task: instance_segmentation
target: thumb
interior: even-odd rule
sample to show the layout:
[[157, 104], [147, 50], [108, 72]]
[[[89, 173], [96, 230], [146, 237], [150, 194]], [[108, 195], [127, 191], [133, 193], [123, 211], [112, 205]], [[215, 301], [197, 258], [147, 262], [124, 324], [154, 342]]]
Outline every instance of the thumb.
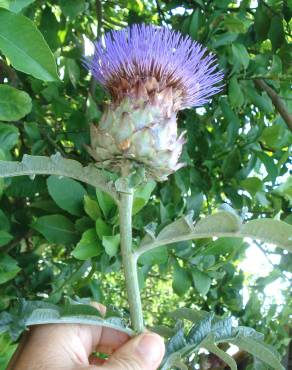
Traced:
[[117, 350], [110, 358], [100, 369], [105, 370], [156, 370], [160, 364], [162, 360], [164, 353], [165, 349], [163, 339], [159, 335], [152, 333], [147, 332], [136, 337], [130, 340], [124, 345]]

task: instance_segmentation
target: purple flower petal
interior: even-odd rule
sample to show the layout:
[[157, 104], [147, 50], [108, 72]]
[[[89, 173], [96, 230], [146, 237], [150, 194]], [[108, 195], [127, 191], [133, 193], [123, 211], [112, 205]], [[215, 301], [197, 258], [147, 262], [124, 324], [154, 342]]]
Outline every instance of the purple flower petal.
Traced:
[[217, 63], [214, 55], [208, 53], [206, 48], [189, 37], [163, 27], [159, 28], [152, 25], [134, 25], [119, 31], [113, 31], [106, 34], [103, 39], [95, 43], [95, 51], [93, 57], [85, 62], [86, 67], [90, 70], [96, 80], [112, 92], [113, 87], [117, 89], [121, 88], [121, 81], [125, 80], [130, 86], [140, 80], [146, 80], [150, 77], [154, 77], [161, 88], [172, 87], [174, 94], [174, 104], [177, 95], [177, 110], [193, 106], [199, 106], [209, 101], [211, 96], [220, 91], [222, 87], [217, 84], [223, 79], [223, 73], [217, 70]]

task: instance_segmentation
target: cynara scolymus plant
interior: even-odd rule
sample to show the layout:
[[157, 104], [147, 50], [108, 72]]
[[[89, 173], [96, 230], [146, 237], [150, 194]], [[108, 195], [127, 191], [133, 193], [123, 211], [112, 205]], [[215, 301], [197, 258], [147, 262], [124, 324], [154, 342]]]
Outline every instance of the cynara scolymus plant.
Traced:
[[96, 43], [93, 57], [85, 63], [96, 80], [104, 86], [110, 93], [112, 100], [108, 105], [97, 127], [91, 125], [91, 146], [88, 150], [98, 164], [117, 172], [125, 179], [120, 188], [120, 220], [122, 253], [129, 299], [134, 328], [139, 331], [143, 330], [143, 321], [137, 275], [137, 259], [132, 253], [131, 213], [133, 197], [133, 191], [126, 178], [138, 167], [145, 169], [146, 177], [152, 177], [159, 181], [166, 180], [169, 175], [183, 166], [179, 161], [185, 139], [185, 132], [178, 134], [176, 116], [178, 111], [187, 107], [201, 105], [207, 102], [211, 96], [221, 89], [217, 84], [224, 78], [222, 72], [218, 71], [214, 56], [210, 54], [201, 45], [182, 35], [166, 28], [160, 28], [150, 25], [135, 25], [122, 30], [109, 33], [101, 40]]
[[221, 90], [218, 84], [224, 76], [217, 68], [215, 57], [199, 44], [175, 31], [148, 25], [134, 25], [123, 30], [111, 32], [95, 44], [95, 52], [92, 58], [86, 64], [96, 80], [109, 91], [112, 101], [108, 104], [98, 126], [91, 126], [91, 137], [92, 143], [89, 152], [98, 163], [103, 163], [106, 167], [119, 170], [129, 164], [131, 168], [143, 165], [149, 175], [158, 180], [165, 180], [167, 176], [183, 166], [179, 161], [185, 139], [185, 132], [178, 134], [176, 116], [178, 111], [188, 107], [199, 106], [209, 101], [211, 96]]
[[[161, 246], [194, 239], [219, 237], [250, 237], [270, 242], [291, 250], [291, 226], [284, 222], [268, 219], [253, 220], [244, 224], [234, 212], [221, 211], [201, 219], [194, 225], [191, 214], [181, 218], [166, 226], [156, 229], [145, 225], [145, 236], [134, 249], [132, 237], [132, 214], [135, 185], [152, 178], [161, 182], [184, 165], [180, 160], [183, 144], [188, 140], [184, 132], [178, 132], [176, 119], [178, 111], [188, 107], [200, 106], [210, 101], [211, 96], [221, 91], [223, 74], [218, 68], [215, 57], [199, 44], [175, 31], [148, 25], [136, 25], [126, 29], [109, 33], [96, 43], [93, 57], [84, 61], [94, 77], [109, 93], [111, 98], [98, 124], [91, 127], [91, 146], [87, 149], [96, 162], [85, 167], [75, 160], [62, 158], [58, 153], [50, 158], [26, 155], [21, 162], [0, 161], [0, 177], [45, 174], [71, 177], [101, 189], [114, 199], [119, 210], [120, 245], [130, 310], [131, 329], [123, 327], [121, 323], [111, 318], [101, 318], [94, 308], [67, 306], [62, 308], [43, 302], [35, 304], [23, 304], [16, 316], [5, 317], [5, 325], [16, 327], [15, 320], [22, 314], [19, 327], [50, 322], [75, 322], [109, 326], [134, 334], [144, 330], [142, 307], [138, 282], [137, 265], [141, 255]], [[162, 366], [164, 370], [172, 368], [186, 369], [181, 359], [190, 359], [191, 353], [202, 347], [222, 358], [232, 370], [236, 369], [236, 362], [215, 345], [222, 342], [232, 343], [253, 354], [276, 369], [282, 369], [279, 359], [262, 341], [261, 335], [250, 328], [234, 327], [231, 318], [220, 319], [208, 312], [181, 309], [175, 312], [175, 318], [181, 319], [174, 328], [167, 328], [168, 338], [166, 356]], [[183, 329], [182, 320], [191, 322], [187, 331]], [[114, 172], [115, 176], [109, 176], [104, 169]]]

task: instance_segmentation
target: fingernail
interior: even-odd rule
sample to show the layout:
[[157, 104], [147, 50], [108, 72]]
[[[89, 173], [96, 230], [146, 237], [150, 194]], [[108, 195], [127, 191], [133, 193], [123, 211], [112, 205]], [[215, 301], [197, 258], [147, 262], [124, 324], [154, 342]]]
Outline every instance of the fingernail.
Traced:
[[164, 352], [164, 344], [163, 340], [159, 335], [150, 333], [140, 335], [137, 339], [136, 350], [140, 357], [141, 355], [145, 361], [149, 364], [157, 364], [160, 360], [161, 362]]

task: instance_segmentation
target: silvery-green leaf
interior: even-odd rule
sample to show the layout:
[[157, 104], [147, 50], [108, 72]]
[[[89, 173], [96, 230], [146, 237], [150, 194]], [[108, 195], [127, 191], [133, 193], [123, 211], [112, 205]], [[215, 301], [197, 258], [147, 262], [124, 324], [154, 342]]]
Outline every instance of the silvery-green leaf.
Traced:
[[194, 325], [193, 326], [190, 330], [186, 338], [187, 342], [190, 344], [195, 345], [199, 345], [211, 331], [213, 316], [214, 318], [214, 314], [210, 313], [209, 315], [204, 318]]
[[240, 349], [252, 354], [254, 356], [258, 358], [265, 363], [277, 370], [285, 370], [281, 363], [279, 356], [272, 347], [261, 341], [250, 337], [244, 337], [240, 335], [235, 338], [228, 341], [231, 343], [239, 347]]
[[204, 233], [208, 234], [213, 235], [217, 232], [220, 236], [220, 233], [230, 232], [230, 233], [239, 231], [241, 224], [240, 218], [233, 213], [225, 211], [220, 211], [212, 215], [207, 216], [199, 221], [195, 226], [195, 233], [197, 234]]
[[137, 259], [144, 253], [154, 248], [183, 241], [204, 238], [221, 237], [240, 238], [249, 237], [271, 243], [288, 250], [292, 252], [292, 226], [285, 222], [272, 219], [264, 219], [252, 220], [242, 224], [240, 218], [232, 212], [220, 211], [212, 215], [207, 216], [203, 218], [193, 226], [190, 219], [184, 218], [179, 219], [165, 227], [154, 240], [146, 236], [142, 241], [140, 247], [136, 253]]
[[220, 358], [222, 360], [229, 366], [231, 370], [237, 370], [237, 365], [235, 360], [225, 352], [217, 347], [215, 344], [210, 341], [206, 341], [201, 345], [210, 352], [214, 354]]
[[158, 240], [162, 240], [176, 238], [186, 234], [188, 234], [194, 231], [193, 224], [190, 216], [186, 216], [184, 217], [179, 219], [172, 223], [168, 225], [158, 234], [157, 239]]
[[66, 176], [89, 184], [104, 191], [102, 192], [98, 192], [98, 194], [105, 192], [109, 194], [113, 199], [117, 199], [117, 195], [112, 185], [111, 181], [109, 181], [103, 171], [97, 170], [97, 167], [91, 165], [84, 167], [77, 161], [64, 158], [58, 153], [50, 157], [42, 156], [36, 156], [24, 155], [21, 162], [0, 161], [0, 177], [10, 177], [26, 175], [50, 174], [60, 176]]
[[242, 234], [252, 238], [261, 240], [266, 242], [271, 243], [288, 250], [292, 253], [292, 226], [282, 221], [271, 219], [255, 219], [257, 220], [252, 220], [242, 226], [241, 230]]

